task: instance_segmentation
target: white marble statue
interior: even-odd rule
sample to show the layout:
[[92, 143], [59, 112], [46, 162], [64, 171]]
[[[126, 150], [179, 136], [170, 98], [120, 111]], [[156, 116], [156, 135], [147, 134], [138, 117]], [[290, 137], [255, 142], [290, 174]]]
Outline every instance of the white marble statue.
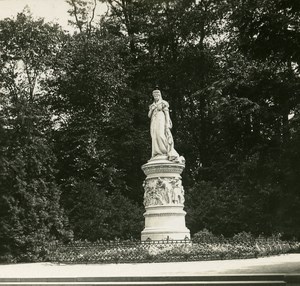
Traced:
[[151, 120], [150, 130], [152, 141], [152, 155], [151, 160], [157, 158], [161, 156], [166, 156], [168, 160], [173, 162], [184, 163], [184, 158], [178, 154], [174, 148], [174, 143], [173, 138], [171, 132], [172, 124], [169, 113], [169, 106], [168, 102], [162, 99], [161, 92], [158, 90], [154, 90], [152, 94], [153, 94], [154, 101], [149, 107], [149, 111], [148, 116]]

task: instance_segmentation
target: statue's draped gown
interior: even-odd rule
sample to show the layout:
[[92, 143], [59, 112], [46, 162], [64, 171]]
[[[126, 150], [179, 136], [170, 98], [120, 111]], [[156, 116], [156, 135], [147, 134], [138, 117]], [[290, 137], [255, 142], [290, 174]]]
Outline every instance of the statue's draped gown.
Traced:
[[154, 104], [155, 108], [152, 113], [150, 129], [152, 141], [152, 158], [159, 155], [166, 155], [169, 160], [175, 160], [179, 158], [179, 154], [175, 151], [174, 146], [172, 135], [169, 128], [166, 126], [171, 126], [171, 122], [165, 122], [170, 118], [165, 115], [169, 110], [169, 105], [167, 101], [161, 100], [161, 101], [151, 104], [150, 109]]

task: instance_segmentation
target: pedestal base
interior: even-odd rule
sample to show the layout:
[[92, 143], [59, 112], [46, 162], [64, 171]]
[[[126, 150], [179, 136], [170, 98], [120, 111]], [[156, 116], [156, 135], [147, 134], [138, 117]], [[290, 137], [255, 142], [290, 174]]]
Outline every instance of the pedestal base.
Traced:
[[185, 216], [186, 212], [183, 209], [183, 205], [176, 205], [178, 206], [170, 205], [166, 205], [164, 206], [150, 206], [146, 208], [146, 212], [144, 213], [145, 221], [145, 228], [141, 234], [141, 240], [144, 241], [149, 239], [152, 240], [181, 240], [190, 239], [190, 232], [185, 226]]

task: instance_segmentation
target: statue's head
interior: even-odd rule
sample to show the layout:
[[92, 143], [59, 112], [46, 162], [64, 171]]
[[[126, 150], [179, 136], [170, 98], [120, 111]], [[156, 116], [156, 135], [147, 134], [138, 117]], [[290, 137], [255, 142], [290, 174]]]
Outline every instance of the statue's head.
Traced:
[[156, 101], [157, 102], [158, 101], [162, 98], [160, 90], [157, 89], [152, 92], [152, 94], [155, 102]]

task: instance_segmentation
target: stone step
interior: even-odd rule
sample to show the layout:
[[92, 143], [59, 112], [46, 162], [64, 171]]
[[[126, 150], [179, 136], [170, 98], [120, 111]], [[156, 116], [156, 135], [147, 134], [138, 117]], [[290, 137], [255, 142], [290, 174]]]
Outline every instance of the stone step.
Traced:
[[238, 275], [214, 275], [192, 276], [151, 276], [141, 277], [137, 276], [109, 277], [34, 277], [12, 278], [0, 278], [0, 286], [25, 286], [29, 285], [36, 286], [50, 286], [54, 285], [61, 286], [84, 286], [82, 285], [91, 286], [140, 286], [169, 286], [173, 285], [184, 286], [191, 286], [195, 285], [204, 286], [204, 285], [211, 286], [232, 285], [239, 286], [253, 286], [257, 285], [266, 286], [277, 286], [281, 285], [294, 286], [300, 286], [300, 274], [285, 275], [283, 274], [267, 274], [263, 275], [259, 274], [242, 274]]
[[[0, 278], [0, 283], [3, 282], [174, 282], [182, 282], [180, 281], [188, 282], [199, 281], [197, 282], [222, 281], [285, 281], [286, 275], [280, 274], [276, 275], [272, 274], [267, 274], [263, 275], [257, 274], [248, 274], [242, 275], [214, 275], [192, 276], [133, 276], [111, 277], [46, 277], [35, 277], [13, 278]], [[300, 275], [295, 275], [298, 277]]]
[[85, 286], [83, 285], [90, 286], [171, 286], [175, 285], [182, 286], [216, 286], [226, 285], [245, 286], [253, 286], [257, 285], [266, 286], [283, 286], [287, 284], [283, 281], [167, 281], [145, 282], [101, 282], [45, 282], [12, 282], [6, 281], [8, 282], [0, 282], [0, 285], [11, 286], [25, 286], [29, 285], [34, 286], [48, 286], [52, 285], [63, 286]]

